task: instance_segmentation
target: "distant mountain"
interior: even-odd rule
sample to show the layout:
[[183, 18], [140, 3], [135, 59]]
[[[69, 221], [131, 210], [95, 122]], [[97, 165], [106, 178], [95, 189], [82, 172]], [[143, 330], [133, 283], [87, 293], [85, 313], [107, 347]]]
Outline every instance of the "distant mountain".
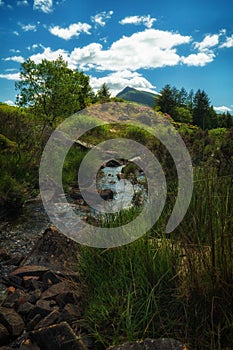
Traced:
[[151, 107], [153, 107], [155, 103], [154, 100], [156, 94], [150, 92], [137, 90], [137, 89], [129, 87], [127, 87], [124, 89], [115, 96], [121, 98], [122, 98], [128, 101], [136, 102], [140, 104], [147, 105]]

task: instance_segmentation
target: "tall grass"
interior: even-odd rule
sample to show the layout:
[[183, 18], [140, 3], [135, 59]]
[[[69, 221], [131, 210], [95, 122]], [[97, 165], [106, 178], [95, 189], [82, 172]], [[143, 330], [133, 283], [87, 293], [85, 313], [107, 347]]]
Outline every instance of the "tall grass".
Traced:
[[164, 236], [161, 228], [165, 227], [167, 215], [165, 210], [159, 222], [147, 235], [129, 245], [107, 250], [82, 247], [81, 268], [83, 278], [88, 285], [89, 292], [85, 315], [87, 325], [99, 345], [103, 347], [129, 340], [141, 339], [147, 337], [172, 337], [182, 341], [191, 349], [202, 350], [229, 350], [233, 348], [233, 256], [232, 219], [233, 205], [231, 200], [233, 190], [231, 177], [217, 177], [215, 171], [195, 169], [194, 193], [190, 207], [183, 221], [170, 238]]

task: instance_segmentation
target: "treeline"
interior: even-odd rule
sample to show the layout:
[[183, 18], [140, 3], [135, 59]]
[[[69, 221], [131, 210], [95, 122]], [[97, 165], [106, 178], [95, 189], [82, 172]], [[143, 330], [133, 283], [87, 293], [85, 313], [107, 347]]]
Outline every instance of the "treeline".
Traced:
[[193, 90], [187, 92], [184, 88], [178, 89], [167, 84], [160, 92], [160, 94], [156, 96], [155, 101], [155, 109], [160, 112], [169, 114], [175, 122], [188, 123], [195, 125], [199, 127], [204, 130], [222, 127], [229, 128], [233, 127], [233, 118], [229, 112], [221, 114], [217, 114], [214, 109], [206, 92], [203, 90], [198, 89], [195, 94]]

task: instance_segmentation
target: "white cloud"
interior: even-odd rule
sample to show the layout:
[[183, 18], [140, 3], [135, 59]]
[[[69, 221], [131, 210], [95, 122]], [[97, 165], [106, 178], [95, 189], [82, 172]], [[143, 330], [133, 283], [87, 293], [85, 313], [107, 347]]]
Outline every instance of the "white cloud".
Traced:
[[37, 30], [36, 25], [30, 24], [24, 25], [21, 23], [19, 23], [19, 24], [23, 31], [27, 32], [28, 31], [33, 31], [35, 32]]
[[231, 37], [227, 37], [225, 43], [221, 44], [220, 47], [221, 48], [229, 48], [233, 47], [233, 34]]
[[5, 2], [4, 4], [4, 1], [0, 0], [0, 6], [4, 6]]
[[14, 49], [10, 49], [9, 52], [16, 53], [20, 53], [20, 50], [16, 49], [12, 48]]
[[202, 67], [209, 63], [210, 63], [214, 60], [215, 56], [215, 54], [214, 53], [210, 51], [211, 52], [200, 52], [196, 54], [190, 54], [189, 56], [185, 57], [181, 57], [181, 61], [188, 66], [200, 66]]
[[57, 59], [60, 56], [62, 56], [65, 61], [68, 61], [68, 55], [66, 51], [62, 49], [59, 49], [55, 51], [52, 51], [50, 47], [46, 47], [48, 48], [44, 48], [44, 50], [42, 53], [38, 53], [31, 56], [30, 59], [34, 61], [37, 64], [41, 62], [43, 58], [44, 59], [47, 59], [48, 61], [52, 61]]
[[147, 27], [147, 28], [151, 28], [153, 25], [153, 23], [158, 19], [154, 18], [150, 18], [152, 17], [149, 15], [145, 16], [130, 16], [126, 17], [119, 22], [119, 23], [123, 25], [128, 24], [141, 25], [141, 24]]
[[4, 103], [9, 105], [12, 106], [16, 106], [14, 101], [10, 100], [6, 100], [5, 102], [4, 100]]
[[219, 42], [219, 34], [214, 34], [212, 35], [207, 35], [202, 42], [195, 42], [194, 44], [195, 48], [199, 50], [200, 51], [205, 51], [212, 47], [216, 46]]
[[91, 17], [91, 21], [96, 24], [101, 26], [105, 26], [106, 24], [106, 20], [110, 19], [113, 14], [113, 11], [107, 11], [109, 12], [104, 11], [100, 13], [99, 13], [94, 16]]
[[33, 50], [34, 51], [35, 50], [40, 46], [38, 44], [34, 44], [30, 46], [27, 46], [27, 50], [30, 50], [28, 51]]
[[89, 29], [90, 31], [91, 27], [89, 24], [85, 23], [77, 22], [79, 23], [72, 24], [67, 28], [62, 28], [58, 26], [50, 27], [49, 29], [50, 33], [63, 39], [68, 40], [72, 38], [73, 37], [78, 37], [82, 32], [88, 34], [90, 34]]
[[221, 113], [231, 112], [233, 110], [231, 108], [224, 106], [221, 106], [217, 107], [213, 107], [216, 112]]
[[154, 89], [156, 88], [146, 79], [140, 74], [136, 72], [133, 72], [126, 70], [125, 71], [121, 71], [112, 73], [100, 78], [98, 78], [91, 76], [90, 80], [90, 84], [96, 92], [105, 82], [107, 84], [110, 90], [112, 95], [115, 95], [127, 86], [130, 86], [140, 90], [149, 91], [155, 93]]
[[17, 36], [19, 36], [19, 35], [18, 31], [13, 31], [13, 34]]
[[48, 14], [49, 12], [50, 14], [53, 10], [53, 0], [34, 0], [33, 8], [34, 10], [38, 10]]
[[17, 71], [19, 69], [15, 68], [7, 68], [9, 69], [5, 69], [5, 71], [10, 72]]
[[13, 57], [8, 57], [2, 60], [7, 61], [13, 61], [19, 63], [23, 63], [24, 62], [24, 58], [21, 56], [11, 56]]
[[0, 78], [10, 80], [20, 80], [20, 73], [11, 73], [7, 74], [0, 74]]
[[19, 0], [16, 2], [17, 6], [28, 6], [29, 4], [27, 0]]
[[142, 68], [146, 69], [177, 65], [180, 61], [180, 57], [177, 53], [175, 47], [182, 44], [190, 43], [191, 37], [170, 32], [152, 29], [146, 29], [145, 31], [136, 33], [129, 37], [125, 36], [112, 44], [112, 45], [108, 50], [104, 50], [101, 44], [97, 43], [93, 43], [81, 48], [75, 48], [71, 54], [70, 57], [72, 64], [80, 65], [81, 69], [88, 69], [90, 66], [102, 71], [107, 70], [113, 71], [126, 70], [134, 71]]

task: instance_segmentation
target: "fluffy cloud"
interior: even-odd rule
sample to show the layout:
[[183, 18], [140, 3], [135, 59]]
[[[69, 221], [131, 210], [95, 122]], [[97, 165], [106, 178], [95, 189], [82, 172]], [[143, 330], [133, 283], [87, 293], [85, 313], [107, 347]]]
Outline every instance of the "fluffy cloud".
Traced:
[[123, 71], [121, 71], [112, 73], [100, 78], [97, 78], [92, 76], [90, 80], [91, 85], [96, 92], [105, 82], [107, 84], [113, 96], [114, 95], [115, 95], [122, 90], [126, 86], [130, 86], [140, 90], [149, 91], [155, 93], [154, 89], [156, 88], [146, 79], [140, 74], [136, 72], [132, 72], [127, 70]]
[[152, 17], [149, 15], [145, 16], [130, 16], [126, 17], [119, 22], [119, 23], [123, 25], [127, 24], [142, 25], [140, 24], [147, 26], [145, 27], [150, 28], [154, 25], [152, 24], [158, 19], [154, 18], [150, 18]]
[[216, 112], [218, 113], [222, 113], [231, 112], [232, 111], [231, 108], [224, 106], [220, 106], [218, 107], [213, 107]]
[[219, 42], [219, 35], [217, 34], [213, 34], [215, 35], [207, 35], [202, 42], [195, 42], [194, 47], [200, 51], [205, 51], [212, 47], [216, 46]]
[[13, 34], [17, 36], [19, 36], [19, 35], [18, 31], [13, 31]]
[[212, 52], [200, 52], [196, 54], [190, 54], [189, 56], [185, 57], [181, 57], [181, 62], [187, 65], [188, 66], [200, 66], [202, 67], [209, 63], [211, 63], [214, 59], [215, 58], [215, 54]]
[[62, 28], [58, 26], [50, 27], [49, 29], [50, 33], [63, 39], [68, 40], [72, 38], [73, 37], [78, 37], [82, 32], [88, 34], [90, 34], [89, 29], [90, 31], [91, 27], [89, 24], [85, 23], [77, 22], [79, 23], [72, 24], [67, 28]]
[[33, 31], [35, 32], [37, 30], [36, 25], [30, 24], [24, 25], [21, 23], [19, 23], [19, 24], [23, 31], [27, 32], [28, 31]]
[[180, 61], [180, 57], [177, 53], [175, 47], [179, 45], [189, 43], [191, 39], [189, 36], [184, 36], [166, 31], [151, 29], [144, 30], [146, 31], [136, 33], [128, 37], [125, 36], [112, 44], [112, 46], [107, 50], [103, 50], [102, 44], [93, 43], [81, 48], [75, 48], [71, 54], [70, 57], [72, 64], [80, 65], [81, 69], [95, 68], [102, 71], [106, 70], [115, 71], [119, 71], [126, 70], [135, 71], [142, 68], [146, 69], [177, 65]]
[[24, 62], [24, 58], [21, 56], [11, 56], [13, 57], [8, 57], [2, 60], [7, 61], [13, 61], [19, 63], [23, 63]]
[[41, 59], [46, 59], [50, 61], [56, 60], [59, 56], [62, 56], [65, 61], [68, 61], [68, 55], [66, 51], [62, 49], [59, 49], [55, 51], [52, 51], [50, 47], [46, 47], [48, 48], [43, 48], [44, 50], [42, 53], [38, 53], [31, 56], [30, 59], [34, 61], [37, 64], [41, 62], [43, 60]]
[[0, 74], [0, 78], [10, 80], [19, 80], [20, 78], [20, 73], [10, 73], [8, 74]]
[[231, 37], [227, 37], [226, 41], [222, 44], [221, 43], [220, 48], [229, 48], [233, 47], [233, 34]]
[[97, 25], [104, 26], [106, 25], [106, 20], [110, 19], [113, 14], [113, 11], [107, 11], [109, 12], [104, 11], [91, 17], [91, 21]]
[[51, 0], [34, 0], [33, 9], [36, 10], [43, 11], [41, 12], [47, 13], [51, 13], [53, 10], [53, 1]]

